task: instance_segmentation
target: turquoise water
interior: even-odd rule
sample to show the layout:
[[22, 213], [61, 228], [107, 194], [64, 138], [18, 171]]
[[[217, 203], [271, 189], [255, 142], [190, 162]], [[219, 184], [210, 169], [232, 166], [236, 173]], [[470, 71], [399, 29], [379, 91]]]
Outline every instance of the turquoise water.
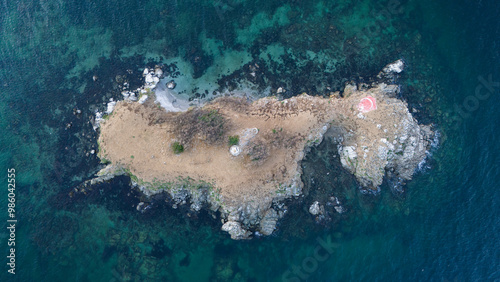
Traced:
[[[0, 106], [1, 182], [5, 192], [0, 198], [3, 225], [0, 244], [3, 256], [8, 256], [7, 209], [7, 168], [16, 169], [16, 275], [8, 274], [5, 263], [0, 281], [403, 281], [500, 281], [499, 152], [498, 144], [500, 72], [500, 4], [494, 1], [291, 1], [287, 4], [282, 1], [110, 1], [103, 1], [16, 1], [3, 1], [0, 6]], [[290, 214], [281, 223], [275, 236], [242, 242], [231, 241], [220, 229], [220, 223], [204, 213], [187, 217], [184, 210], [175, 210], [157, 202], [148, 213], [141, 214], [134, 208], [142, 196], [130, 189], [126, 177], [97, 187], [85, 195], [68, 196], [72, 189], [99, 169], [99, 161], [89, 151], [97, 149], [96, 136], [89, 121], [95, 109], [103, 109], [105, 101], [121, 96], [115, 85], [125, 75], [133, 87], [139, 85], [140, 69], [148, 64], [177, 62], [179, 69], [191, 69], [190, 75], [199, 88], [237, 89], [235, 82], [247, 81], [244, 87], [263, 92], [268, 88], [285, 87], [287, 97], [305, 92], [321, 96], [329, 89], [340, 90], [347, 80], [368, 81], [386, 64], [400, 58], [405, 60], [407, 69], [398, 82], [402, 85], [402, 95], [421, 122], [434, 124], [440, 133], [439, 143], [403, 193], [393, 192], [386, 183], [378, 196], [361, 194], [353, 180], [328, 153], [332, 146], [322, 144], [308, 155], [304, 164], [304, 178], [310, 195], [290, 206]], [[345, 199], [348, 213], [324, 225], [316, 225], [305, 209], [308, 198], [321, 189], [329, 191]], [[250, 64], [259, 64], [255, 78], [249, 74]]]

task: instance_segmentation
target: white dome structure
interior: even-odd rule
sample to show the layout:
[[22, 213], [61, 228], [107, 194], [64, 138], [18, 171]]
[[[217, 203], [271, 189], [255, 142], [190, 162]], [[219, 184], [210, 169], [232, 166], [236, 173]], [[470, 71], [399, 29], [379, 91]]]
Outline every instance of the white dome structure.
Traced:
[[233, 145], [232, 147], [231, 145], [229, 152], [230, 150], [231, 155], [236, 156], [238, 156], [241, 152], [241, 148], [237, 145]]

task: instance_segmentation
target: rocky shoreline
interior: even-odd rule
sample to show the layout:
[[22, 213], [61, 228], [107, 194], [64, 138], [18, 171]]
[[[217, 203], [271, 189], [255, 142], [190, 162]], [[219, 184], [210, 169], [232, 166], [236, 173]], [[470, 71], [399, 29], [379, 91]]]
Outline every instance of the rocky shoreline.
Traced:
[[[418, 124], [409, 111], [406, 103], [396, 98], [400, 87], [382, 82], [392, 81], [397, 74], [403, 71], [404, 63], [400, 60], [385, 67], [378, 77], [379, 81], [370, 85], [347, 85], [342, 94], [334, 93], [328, 98], [313, 97], [305, 94], [283, 100], [272, 96], [252, 101], [244, 98], [226, 97], [209, 102], [198, 109], [220, 113], [230, 125], [223, 137], [238, 136], [240, 141], [230, 147], [222, 142], [205, 142], [208, 136], [197, 135], [193, 144], [185, 144], [186, 151], [179, 154], [171, 153], [170, 146], [181, 139], [175, 130], [175, 122], [186, 111], [188, 103], [169, 98], [160, 101], [151, 99], [162, 74], [158, 69], [143, 72], [147, 85], [133, 93], [128, 91], [123, 93], [125, 100], [108, 104], [107, 117], [98, 113], [96, 125], [100, 126], [99, 157], [109, 164], [98, 173], [96, 178], [88, 181], [90, 185], [109, 180], [118, 175], [129, 175], [133, 186], [149, 197], [166, 192], [174, 208], [189, 204], [192, 211], [209, 210], [215, 218], [219, 213], [223, 230], [229, 233], [233, 239], [248, 239], [255, 235], [271, 235], [276, 228], [277, 222], [287, 214], [286, 200], [302, 195], [301, 162], [309, 150], [323, 141], [337, 143], [342, 166], [356, 177], [362, 191], [377, 193], [384, 177], [392, 178], [396, 183], [403, 183], [411, 179], [416, 168], [425, 158], [434, 134], [429, 126]], [[324, 209], [320, 202], [314, 201], [308, 211], [314, 216], [320, 215]], [[331, 201], [339, 215], [345, 211], [337, 198]], [[170, 80], [164, 87], [157, 87], [164, 91], [176, 87]], [[142, 202], [136, 208], [140, 211], [146, 210], [149, 204]], [[165, 106], [165, 102], [170, 102], [172, 107]]]

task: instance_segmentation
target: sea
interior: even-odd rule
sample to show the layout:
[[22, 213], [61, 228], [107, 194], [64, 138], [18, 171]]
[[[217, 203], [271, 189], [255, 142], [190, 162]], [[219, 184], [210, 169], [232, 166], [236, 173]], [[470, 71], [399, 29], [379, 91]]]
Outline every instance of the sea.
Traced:
[[[1, 0], [0, 5], [0, 260], [1, 281], [500, 281], [500, 19], [500, 2], [493, 0], [383, 0], [379, 1], [277, 0], [51, 0]], [[437, 134], [425, 161], [405, 185], [394, 190], [394, 184], [386, 180], [377, 194], [363, 194], [355, 180], [340, 166], [333, 146], [325, 141], [306, 155], [303, 165], [304, 196], [288, 201], [289, 212], [271, 237], [257, 236], [250, 240], [236, 241], [220, 230], [220, 219], [205, 212], [189, 213], [186, 206], [175, 209], [163, 201], [153, 202], [145, 213], [136, 210], [137, 203], [149, 200], [131, 187], [126, 176], [77, 193], [74, 188], [103, 168], [97, 156], [97, 133], [91, 125], [96, 111], [103, 111], [110, 100], [120, 100], [124, 86], [134, 90], [142, 84], [142, 69], [162, 66], [192, 100], [240, 91], [273, 96], [281, 86], [284, 99], [304, 92], [322, 97], [343, 89], [345, 83], [372, 83], [383, 66], [399, 59], [405, 61], [405, 71], [392, 81], [400, 86], [400, 96], [420, 123], [431, 124]], [[312, 199], [323, 192], [341, 199], [346, 211], [327, 222], [317, 223], [307, 211]]]

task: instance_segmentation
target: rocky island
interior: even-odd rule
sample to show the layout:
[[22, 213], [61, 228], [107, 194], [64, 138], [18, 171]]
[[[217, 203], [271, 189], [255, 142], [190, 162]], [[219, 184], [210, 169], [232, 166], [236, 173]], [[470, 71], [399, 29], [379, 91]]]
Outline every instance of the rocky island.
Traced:
[[[361, 187], [366, 191], [377, 192], [385, 176], [403, 182], [411, 179], [416, 168], [425, 158], [433, 135], [430, 126], [420, 125], [411, 114], [405, 102], [397, 98], [398, 86], [379, 82], [368, 85], [346, 85], [342, 95], [335, 93], [325, 98], [304, 94], [287, 99], [268, 97], [252, 100], [247, 97], [219, 97], [200, 106], [176, 107], [176, 103], [186, 103], [171, 98], [168, 110], [151, 89], [162, 83], [146, 70], [146, 82], [154, 86], [136, 94], [124, 93], [127, 99], [109, 104], [106, 118], [100, 119], [99, 156], [106, 165], [90, 183], [92, 184], [108, 180], [115, 176], [128, 174], [133, 185], [149, 197], [159, 193], [167, 193], [173, 206], [188, 204], [191, 210], [198, 211], [202, 209], [220, 213], [223, 230], [228, 232], [233, 239], [247, 239], [254, 234], [271, 235], [275, 229], [277, 221], [287, 213], [285, 199], [301, 196], [303, 186], [301, 162], [310, 148], [322, 142], [336, 142], [342, 166], [355, 176]], [[385, 67], [378, 77], [386, 77], [402, 71], [403, 61], [398, 61]], [[313, 214], [320, 212], [316, 201], [309, 210]], [[145, 204], [141, 203], [136, 209], [141, 210]], [[176, 87], [169, 82], [166, 87]]]

